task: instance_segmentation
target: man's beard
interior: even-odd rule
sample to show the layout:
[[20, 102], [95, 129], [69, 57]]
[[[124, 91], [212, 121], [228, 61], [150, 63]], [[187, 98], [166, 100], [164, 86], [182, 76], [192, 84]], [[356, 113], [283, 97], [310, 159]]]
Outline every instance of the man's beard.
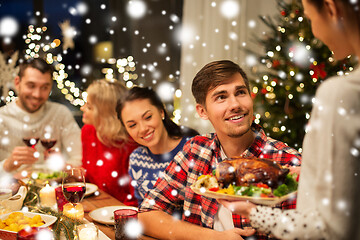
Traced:
[[35, 109], [28, 106], [32, 104], [28, 103], [30, 104], [27, 104], [26, 98], [19, 97], [19, 101], [20, 101], [22, 106], [24, 107], [27, 112], [32, 113], [36, 112], [37, 111], [41, 108], [44, 103], [43, 103], [34, 110]]
[[248, 133], [251, 129], [250, 125], [249, 127], [246, 131], [242, 131], [239, 133], [234, 133], [230, 131], [230, 133], [228, 133], [228, 136], [232, 138], [238, 138], [243, 136]]

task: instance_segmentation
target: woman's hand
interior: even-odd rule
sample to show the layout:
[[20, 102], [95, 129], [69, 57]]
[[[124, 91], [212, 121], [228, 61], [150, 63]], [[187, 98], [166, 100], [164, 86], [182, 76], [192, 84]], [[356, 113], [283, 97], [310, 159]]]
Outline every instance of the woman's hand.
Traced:
[[218, 199], [217, 201], [221, 204], [225, 206], [227, 208], [232, 212], [236, 214], [241, 215], [247, 218], [249, 217], [250, 210], [256, 207], [256, 205], [247, 201], [230, 201], [222, 199]]

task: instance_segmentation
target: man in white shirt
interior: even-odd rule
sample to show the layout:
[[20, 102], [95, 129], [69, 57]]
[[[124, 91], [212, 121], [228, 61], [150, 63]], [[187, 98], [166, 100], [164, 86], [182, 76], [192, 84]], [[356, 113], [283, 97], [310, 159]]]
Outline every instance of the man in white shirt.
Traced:
[[[32, 131], [36, 139], [42, 140], [50, 137], [43, 134], [45, 129], [52, 135], [51, 138], [56, 140], [56, 144], [51, 148], [62, 155], [57, 159], [66, 159], [66, 163], [76, 166], [81, 165], [82, 152], [80, 134], [80, 129], [68, 108], [60, 104], [48, 101], [52, 88], [53, 81], [52, 76], [53, 72], [53, 68], [42, 59], [33, 59], [21, 64], [19, 74], [14, 80], [18, 96], [16, 100], [0, 108], [0, 170], [13, 173], [22, 171], [27, 167], [45, 164], [44, 155], [46, 156], [46, 148], [39, 143], [33, 147], [28, 147], [22, 139]], [[56, 160], [53, 164], [65, 165], [65, 162]]]

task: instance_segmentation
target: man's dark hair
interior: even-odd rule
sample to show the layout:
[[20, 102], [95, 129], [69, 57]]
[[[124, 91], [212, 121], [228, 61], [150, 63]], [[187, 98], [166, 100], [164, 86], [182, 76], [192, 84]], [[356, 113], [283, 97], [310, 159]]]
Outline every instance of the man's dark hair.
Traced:
[[48, 64], [44, 59], [39, 58], [35, 58], [35, 59], [26, 60], [26, 61], [21, 64], [20, 65], [19, 76], [21, 79], [24, 75], [27, 68], [33, 68], [38, 70], [42, 73], [50, 73], [51, 77], [52, 77], [54, 69], [53, 69], [52, 65]]
[[204, 106], [206, 98], [208, 92], [213, 89], [220, 85], [227, 83], [232, 76], [236, 73], [240, 73], [240, 74], [244, 80], [246, 86], [250, 95], [250, 89], [249, 82], [245, 73], [240, 67], [239, 65], [229, 60], [221, 60], [219, 61], [214, 61], [207, 64], [197, 73], [193, 80], [192, 85], [192, 92], [197, 104], [198, 103]]

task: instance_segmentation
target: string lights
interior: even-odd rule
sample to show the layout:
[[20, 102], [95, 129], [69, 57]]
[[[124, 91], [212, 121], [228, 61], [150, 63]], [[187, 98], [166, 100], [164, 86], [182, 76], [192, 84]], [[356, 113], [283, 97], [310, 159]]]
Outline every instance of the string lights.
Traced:
[[55, 70], [53, 74], [53, 78], [57, 83], [57, 87], [64, 96], [72, 105], [77, 106], [82, 106], [86, 102], [84, 102], [81, 90], [75, 86], [75, 83], [67, 79], [68, 75], [65, 70], [65, 66], [62, 62], [63, 58], [61, 54], [54, 55], [51, 51], [61, 45], [61, 41], [59, 39], [55, 39], [51, 42], [49, 36], [46, 36], [44, 42], [43, 37], [44, 33], [47, 31], [47, 27], [35, 27], [31, 24], [28, 28], [28, 32], [25, 38], [25, 43], [27, 44], [27, 48], [25, 51], [25, 59], [38, 58], [42, 56], [42, 53], [44, 53], [44, 57], [48, 64], [53, 64]]
[[[26, 36], [24, 36], [27, 47], [25, 51], [25, 59], [38, 58], [44, 54], [45, 60], [50, 64], [54, 65], [55, 72], [54, 70], [53, 79], [57, 82], [56, 86], [68, 101], [75, 106], [83, 106], [86, 100], [87, 93], [85, 91], [81, 91], [74, 83], [68, 79], [68, 75], [65, 70], [66, 66], [62, 62], [63, 58], [61, 54], [53, 54], [51, 51], [61, 45], [61, 42], [58, 38], [51, 41], [49, 36], [44, 37], [47, 43], [44, 42], [43, 37], [48, 27], [35, 27], [31, 24], [28, 28], [28, 32]], [[100, 71], [105, 75], [105, 79], [113, 81], [114, 79], [114, 69], [116, 69], [120, 75], [121, 80], [123, 80], [128, 88], [130, 88], [134, 85], [134, 81], [138, 79], [138, 76], [135, 72], [136, 68], [133, 56], [129, 56], [126, 58], [117, 59], [111, 58], [106, 61], [111, 66]], [[14, 92], [9, 90], [9, 96], [5, 99], [11, 102], [14, 98]]]

